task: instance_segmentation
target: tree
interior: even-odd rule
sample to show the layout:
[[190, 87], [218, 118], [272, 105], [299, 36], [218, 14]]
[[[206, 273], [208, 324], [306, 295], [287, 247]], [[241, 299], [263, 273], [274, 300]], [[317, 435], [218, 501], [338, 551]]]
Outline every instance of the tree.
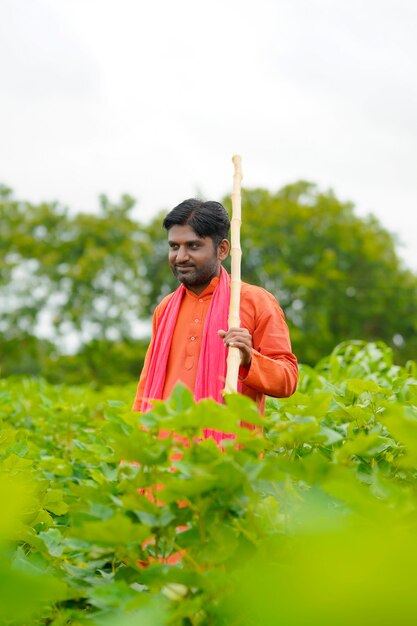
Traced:
[[[65, 378], [100, 381], [123, 380], [124, 373], [136, 377], [144, 354], [144, 342], [136, 342], [138, 320], [149, 318], [157, 302], [177, 285], [168, 265], [166, 234], [162, 227], [162, 214], [145, 226], [131, 217], [134, 200], [125, 195], [116, 203], [101, 195], [98, 213], [73, 213], [58, 203], [35, 204], [15, 199], [10, 189], [0, 186], [0, 363], [3, 373], [45, 373], [56, 382]], [[242, 275], [244, 280], [263, 286], [277, 297], [287, 315], [294, 349], [301, 362], [314, 363], [332, 350], [337, 343], [350, 339], [383, 340], [395, 349], [400, 361], [415, 357], [417, 345], [417, 276], [400, 265], [393, 238], [373, 216], [363, 219], [355, 215], [353, 205], [337, 199], [332, 192], [322, 192], [313, 184], [301, 181], [273, 193], [263, 189], [243, 190]], [[69, 337], [79, 349], [76, 357], [64, 358], [60, 353], [68, 344]], [[222, 202], [230, 209], [229, 197]], [[38, 338], [47, 335], [47, 341]]]
[[128, 196], [123, 196], [119, 203], [112, 204], [105, 195], [101, 197], [98, 214], [70, 214], [66, 208], [56, 203], [34, 205], [14, 199], [10, 190], [3, 187], [0, 191], [0, 219], [2, 236], [0, 242], [0, 331], [10, 339], [25, 334], [37, 334], [44, 328], [48, 328], [48, 337], [61, 344], [68, 336], [81, 345], [96, 338], [102, 341], [121, 340], [134, 336], [134, 327], [143, 310], [147, 289], [143, 279], [145, 260], [145, 235], [142, 227], [129, 216], [135, 201]]
[[[322, 192], [313, 184], [301, 180], [272, 193], [264, 189], [243, 190], [243, 205], [242, 250], [242, 279], [264, 287], [275, 295], [283, 308], [289, 323], [294, 351], [302, 362], [313, 363], [332, 350], [337, 343], [348, 339], [383, 340], [395, 349], [400, 361], [415, 356], [417, 345], [417, 277], [402, 266], [396, 252], [394, 237], [373, 217], [361, 218], [355, 215], [352, 203], [339, 201], [332, 191]], [[154, 253], [147, 267], [147, 279], [152, 281], [152, 306], [173, 286], [166, 260], [166, 245], [161, 245], [162, 238], [167, 239], [160, 226], [161, 220], [160, 215], [148, 226], [148, 233], [154, 243]], [[227, 196], [222, 202], [230, 211], [230, 201]]]
[[[15, 199], [11, 190], [0, 186], [0, 371], [2, 375], [19, 374], [43, 375], [53, 382], [93, 382], [97, 385], [137, 378], [143, 361], [146, 342], [136, 339], [138, 319], [143, 317], [149, 288], [143, 278], [147, 255], [151, 254], [148, 238], [141, 225], [129, 217], [135, 201], [125, 195], [115, 205], [105, 196], [101, 196], [99, 210], [96, 214], [72, 214], [59, 203], [42, 203], [38, 205]], [[77, 354], [61, 354], [69, 349], [79, 349]]]

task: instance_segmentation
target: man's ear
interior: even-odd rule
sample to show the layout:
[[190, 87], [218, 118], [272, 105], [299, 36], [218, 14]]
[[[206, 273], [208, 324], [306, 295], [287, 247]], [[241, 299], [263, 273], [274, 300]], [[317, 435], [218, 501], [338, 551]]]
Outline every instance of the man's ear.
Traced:
[[226, 259], [229, 253], [230, 249], [230, 244], [228, 240], [224, 239], [219, 243], [217, 251], [217, 256], [220, 261], [222, 261]]

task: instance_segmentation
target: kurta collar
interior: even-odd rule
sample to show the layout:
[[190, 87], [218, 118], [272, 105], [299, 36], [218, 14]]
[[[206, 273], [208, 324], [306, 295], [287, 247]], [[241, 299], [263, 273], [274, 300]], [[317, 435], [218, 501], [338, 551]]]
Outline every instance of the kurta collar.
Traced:
[[187, 296], [189, 296], [195, 299], [204, 299], [204, 300], [210, 297], [213, 293], [219, 282], [219, 277], [213, 277], [213, 278], [210, 283], [206, 288], [204, 291], [199, 294], [198, 295], [193, 292], [187, 288], [186, 287], [186, 292]]

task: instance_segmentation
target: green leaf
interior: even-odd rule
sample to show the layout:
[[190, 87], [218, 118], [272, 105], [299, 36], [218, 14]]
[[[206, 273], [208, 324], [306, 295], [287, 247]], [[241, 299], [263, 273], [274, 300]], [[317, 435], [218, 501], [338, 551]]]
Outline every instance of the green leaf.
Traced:
[[149, 537], [150, 532], [148, 527], [134, 523], [127, 517], [121, 513], [117, 513], [112, 517], [104, 520], [98, 521], [85, 522], [81, 527], [75, 528], [70, 533], [72, 537], [88, 541], [97, 544], [107, 545], [111, 546], [125, 544], [139, 544]]
[[50, 555], [56, 557], [58, 557], [62, 555], [65, 549], [65, 543], [63, 538], [59, 530], [51, 527], [48, 531], [39, 533], [39, 536], [44, 542]]
[[355, 379], [351, 379], [346, 381], [346, 385], [349, 390], [358, 395], [367, 392], [371, 393], [386, 392], [381, 387], [372, 380]]
[[168, 408], [176, 413], [181, 413], [193, 407], [195, 403], [193, 395], [191, 391], [185, 385], [178, 383], [180, 384], [176, 384], [167, 402]]
[[92, 590], [89, 594], [89, 599], [92, 605], [100, 609], [115, 608], [125, 609], [137, 599], [138, 593], [123, 581], [115, 581], [115, 582], [104, 584]]
[[56, 515], [63, 515], [68, 512], [69, 507], [67, 503], [64, 502], [63, 497], [63, 492], [59, 490], [55, 489], [51, 489], [46, 492], [42, 504], [44, 508]]

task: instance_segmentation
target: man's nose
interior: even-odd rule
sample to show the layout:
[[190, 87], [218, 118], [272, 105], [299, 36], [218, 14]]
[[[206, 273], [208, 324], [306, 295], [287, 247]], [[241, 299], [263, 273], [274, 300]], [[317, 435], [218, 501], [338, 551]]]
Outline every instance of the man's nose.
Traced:
[[177, 255], [176, 262], [178, 263], [182, 263], [188, 260], [189, 258], [187, 247], [183, 246], [180, 246], [177, 251]]

